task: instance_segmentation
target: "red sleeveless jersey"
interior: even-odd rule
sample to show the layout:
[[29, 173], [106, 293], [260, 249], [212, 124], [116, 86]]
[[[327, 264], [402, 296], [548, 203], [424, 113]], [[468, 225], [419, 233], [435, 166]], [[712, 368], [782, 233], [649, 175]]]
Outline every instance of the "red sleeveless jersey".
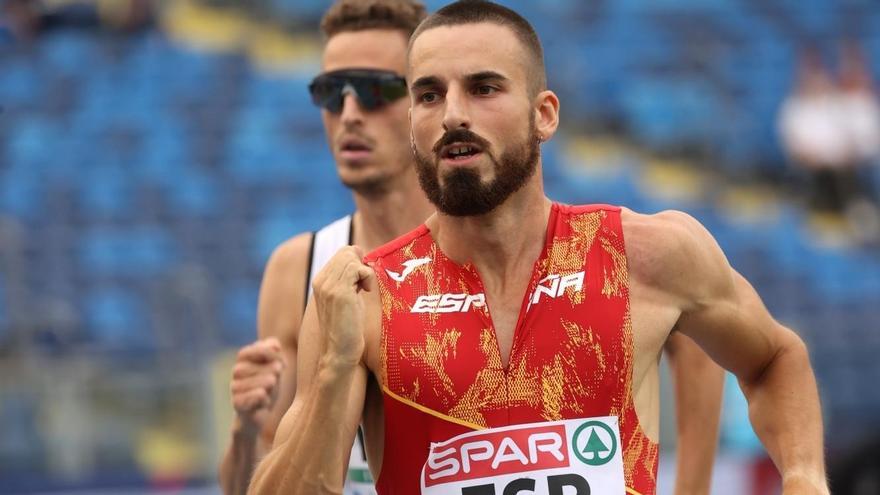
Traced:
[[378, 278], [382, 308], [381, 369], [378, 377], [383, 393], [385, 419], [383, 464], [376, 488], [381, 495], [418, 495], [421, 472], [433, 442], [441, 442], [469, 431], [528, 423], [616, 415], [619, 423], [626, 493], [646, 495], [655, 493], [659, 446], [644, 435], [635, 412], [632, 389], [633, 343], [629, 304], [627, 268], [619, 208], [604, 205], [576, 206], [552, 204], [544, 249], [535, 264], [529, 288], [523, 298], [508, 366], [504, 368], [480, 277], [473, 264], [458, 265], [443, 254], [425, 225], [369, 254], [366, 259], [374, 268]]

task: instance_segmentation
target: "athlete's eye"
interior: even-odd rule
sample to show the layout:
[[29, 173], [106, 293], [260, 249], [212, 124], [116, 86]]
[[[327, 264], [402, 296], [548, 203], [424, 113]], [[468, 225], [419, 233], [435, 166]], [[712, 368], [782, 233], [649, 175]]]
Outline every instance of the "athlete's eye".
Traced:
[[419, 101], [423, 103], [432, 103], [436, 101], [440, 96], [435, 92], [429, 92], [431, 91], [423, 93], [419, 96]]
[[481, 85], [483, 86], [478, 86], [475, 91], [478, 95], [485, 96], [491, 95], [492, 94], [498, 90], [494, 87], [486, 85]]

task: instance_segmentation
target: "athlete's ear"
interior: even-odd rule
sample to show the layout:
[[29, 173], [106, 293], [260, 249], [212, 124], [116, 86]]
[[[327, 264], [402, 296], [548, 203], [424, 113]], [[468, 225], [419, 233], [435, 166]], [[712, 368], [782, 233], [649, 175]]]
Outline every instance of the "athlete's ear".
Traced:
[[559, 124], [559, 111], [560, 103], [558, 97], [551, 90], [545, 90], [536, 95], [534, 108], [536, 132], [540, 141], [548, 141], [555, 133]]

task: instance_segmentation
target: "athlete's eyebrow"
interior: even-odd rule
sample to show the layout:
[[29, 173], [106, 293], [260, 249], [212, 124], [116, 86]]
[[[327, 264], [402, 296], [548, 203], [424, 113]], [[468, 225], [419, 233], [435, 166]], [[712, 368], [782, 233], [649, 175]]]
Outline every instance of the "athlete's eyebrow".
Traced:
[[415, 80], [410, 86], [410, 90], [414, 90], [423, 89], [429, 87], [436, 87], [440, 85], [440, 80], [435, 76], [424, 76]]
[[465, 77], [467, 81], [472, 84], [483, 82], [493, 81], [500, 82], [507, 82], [509, 78], [497, 72], [488, 70], [470, 74]]

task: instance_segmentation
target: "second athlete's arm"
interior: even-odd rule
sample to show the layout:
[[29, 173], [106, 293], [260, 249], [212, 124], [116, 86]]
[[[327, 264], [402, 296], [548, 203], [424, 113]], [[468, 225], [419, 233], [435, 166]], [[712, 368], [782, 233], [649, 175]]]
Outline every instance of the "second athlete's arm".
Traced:
[[377, 292], [367, 292], [375, 282], [372, 270], [360, 261], [362, 254], [358, 249], [345, 247], [331, 259], [314, 282], [314, 298], [307, 309], [300, 332], [297, 393], [277, 430], [273, 448], [257, 467], [248, 494], [274, 494], [279, 493], [338, 494], [342, 490], [345, 469], [363, 409], [368, 373], [364, 359], [365, 335], [372, 317], [379, 321]]
[[[284, 365], [274, 389], [274, 396], [263, 398], [269, 403], [243, 415], [236, 414], [231, 430], [229, 445], [220, 465], [219, 474], [220, 484], [224, 495], [242, 495], [246, 493], [256, 464], [269, 450], [282, 417], [292, 403], [295, 392], [297, 345], [297, 337], [304, 309], [309, 253], [311, 246], [311, 234], [301, 234], [287, 241], [274, 250], [265, 268], [259, 294], [257, 329], [259, 342], [276, 339]], [[233, 374], [250, 363], [240, 353]]]
[[674, 331], [667, 341], [665, 348], [668, 357], [674, 388], [677, 434], [675, 495], [706, 495], [710, 493], [712, 475], [717, 445], [724, 376], [724, 371], [688, 337]]

